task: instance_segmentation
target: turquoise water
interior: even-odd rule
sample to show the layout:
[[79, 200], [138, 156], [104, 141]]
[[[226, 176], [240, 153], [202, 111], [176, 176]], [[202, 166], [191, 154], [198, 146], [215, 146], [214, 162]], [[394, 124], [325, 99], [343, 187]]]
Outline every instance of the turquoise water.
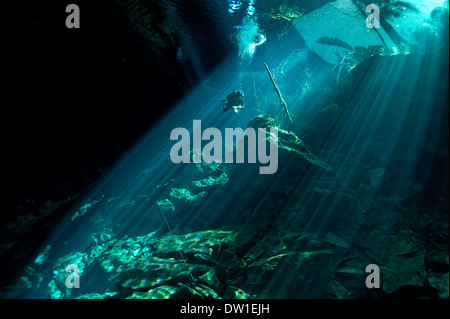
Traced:
[[[203, 9], [220, 30], [226, 30], [237, 49], [210, 73], [204, 72], [198, 59], [209, 47], [196, 47], [193, 42], [198, 30], [190, 27], [190, 35], [182, 37], [179, 53], [181, 63], [187, 59], [200, 80], [197, 86], [179, 101], [104, 173], [85, 196], [76, 203], [54, 229], [17, 280], [8, 297], [35, 298], [333, 298], [345, 299], [405, 297], [448, 298], [448, 1], [409, 1], [410, 5], [395, 5], [388, 1], [380, 2], [381, 28], [376, 30], [365, 25], [364, 7], [352, 1], [341, 0], [313, 5], [294, 0], [283, 6], [261, 1], [219, 1]], [[215, 127], [225, 136], [225, 128], [277, 128], [277, 138], [267, 138], [267, 144], [277, 142], [277, 170], [274, 174], [260, 175], [260, 163], [205, 163], [172, 163], [170, 153], [175, 142], [169, 138], [173, 128], [184, 128], [193, 136], [193, 120], [201, 120], [202, 130]], [[169, 21], [180, 30], [186, 30], [192, 22], [180, 13], [181, 9], [174, 3], [163, 1], [161, 5]], [[245, 93], [245, 108], [236, 114], [222, 111], [222, 99], [237, 88]], [[368, 288], [366, 266], [379, 265], [380, 288]], [[249, 144], [243, 140], [219, 146], [225, 151], [236, 149], [241, 142], [248, 149]], [[75, 279], [73, 270], [66, 272], [67, 265], [75, 265], [79, 272]], [[73, 285], [79, 279], [79, 288], [66, 286], [68, 275]], [[276, 90], [263, 63], [266, 63], [277, 86]], [[279, 92], [290, 116], [283, 110]], [[193, 157], [200, 155], [200, 148], [192, 151]]]

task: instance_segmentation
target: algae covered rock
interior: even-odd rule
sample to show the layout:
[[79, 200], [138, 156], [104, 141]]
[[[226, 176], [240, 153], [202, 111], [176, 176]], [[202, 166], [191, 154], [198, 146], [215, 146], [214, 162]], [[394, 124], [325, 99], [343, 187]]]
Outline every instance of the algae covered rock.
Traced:
[[203, 179], [199, 181], [194, 181], [192, 182], [196, 187], [203, 188], [215, 185], [222, 185], [227, 183], [228, 181], [228, 177], [226, 173], [222, 173], [219, 177], [215, 178], [213, 176], [209, 176], [208, 178]]
[[163, 199], [165, 200], [160, 200], [156, 202], [159, 207], [160, 208], [162, 212], [167, 213], [174, 212], [175, 210], [175, 205], [168, 199]]
[[324, 161], [310, 151], [309, 149], [303, 142], [295, 133], [281, 128], [276, 125], [276, 121], [264, 114], [260, 114], [252, 119], [246, 126], [256, 129], [261, 128], [267, 128], [265, 129], [273, 128], [277, 128], [277, 136], [269, 133], [266, 139], [270, 142], [276, 141], [278, 148], [301, 155], [307, 161], [314, 165], [319, 166], [327, 170], [332, 171], [332, 168], [327, 165]]
[[[127, 236], [117, 239], [112, 236], [104, 236], [102, 241], [96, 240], [91, 248], [91, 252], [73, 252], [59, 258], [54, 267], [53, 277], [48, 284], [48, 292], [52, 298], [93, 298], [97, 299], [112, 298], [152, 299], [157, 298], [169, 298], [173, 295], [195, 295], [208, 298], [220, 298], [218, 292], [222, 293], [222, 285], [217, 277], [216, 270], [217, 261], [214, 259], [223, 245], [230, 244], [237, 234], [233, 231], [207, 230], [178, 235], [174, 234], [158, 235], [156, 231], [145, 235], [133, 237]], [[74, 290], [66, 287], [65, 282], [67, 275], [64, 268], [69, 264], [73, 264], [79, 267], [81, 283], [80, 289]], [[95, 277], [103, 276], [107, 281], [100, 285]], [[192, 283], [194, 280], [196, 284], [192, 287], [178, 285], [182, 283]]]

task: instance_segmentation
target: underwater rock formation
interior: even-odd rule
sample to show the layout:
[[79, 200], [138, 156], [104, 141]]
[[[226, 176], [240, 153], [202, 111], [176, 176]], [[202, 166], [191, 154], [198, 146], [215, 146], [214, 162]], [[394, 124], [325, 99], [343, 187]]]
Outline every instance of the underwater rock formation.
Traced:
[[[255, 129], [262, 128], [277, 128], [278, 132], [277, 141], [278, 148], [281, 149], [296, 153], [304, 157], [308, 161], [312, 164], [319, 166], [328, 170], [332, 170], [330, 167], [311, 152], [298, 136], [296, 136], [293, 132], [285, 130], [279, 127], [275, 124], [275, 120], [270, 118], [266, 114], [261, 114], [252, 119], [248, 124], [247, 127], [251, 127]], [[276, 137], [269, 135], [266, 139], [270, 141]]]

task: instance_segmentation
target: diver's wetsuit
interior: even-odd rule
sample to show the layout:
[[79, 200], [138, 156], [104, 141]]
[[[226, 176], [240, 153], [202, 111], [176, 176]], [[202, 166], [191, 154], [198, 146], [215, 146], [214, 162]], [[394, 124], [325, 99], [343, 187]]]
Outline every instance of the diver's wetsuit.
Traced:
[[233, 108], [236, 113], [238, 109], [240, 109], [244, 108], [244, 94], [239, 90], [234, 90], [234, 91], [230, 93], [224, 101], [224, 106], [223, 111], [225, 112]]

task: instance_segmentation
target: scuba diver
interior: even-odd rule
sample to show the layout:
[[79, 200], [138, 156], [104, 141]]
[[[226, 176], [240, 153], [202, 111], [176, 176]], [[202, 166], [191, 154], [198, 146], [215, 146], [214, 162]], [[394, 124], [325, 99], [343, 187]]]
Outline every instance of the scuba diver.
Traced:
[[239, 110], [244, 108], [244, 95], [242, 91], [238, 90], [235, 90], [228, 94], [228, 95], [225, 99], [221, 100], [224, 104], [223, 108], [223, 112], [225, 112], [231, 109], [233, 109], [234, 113], [238, 113]]

